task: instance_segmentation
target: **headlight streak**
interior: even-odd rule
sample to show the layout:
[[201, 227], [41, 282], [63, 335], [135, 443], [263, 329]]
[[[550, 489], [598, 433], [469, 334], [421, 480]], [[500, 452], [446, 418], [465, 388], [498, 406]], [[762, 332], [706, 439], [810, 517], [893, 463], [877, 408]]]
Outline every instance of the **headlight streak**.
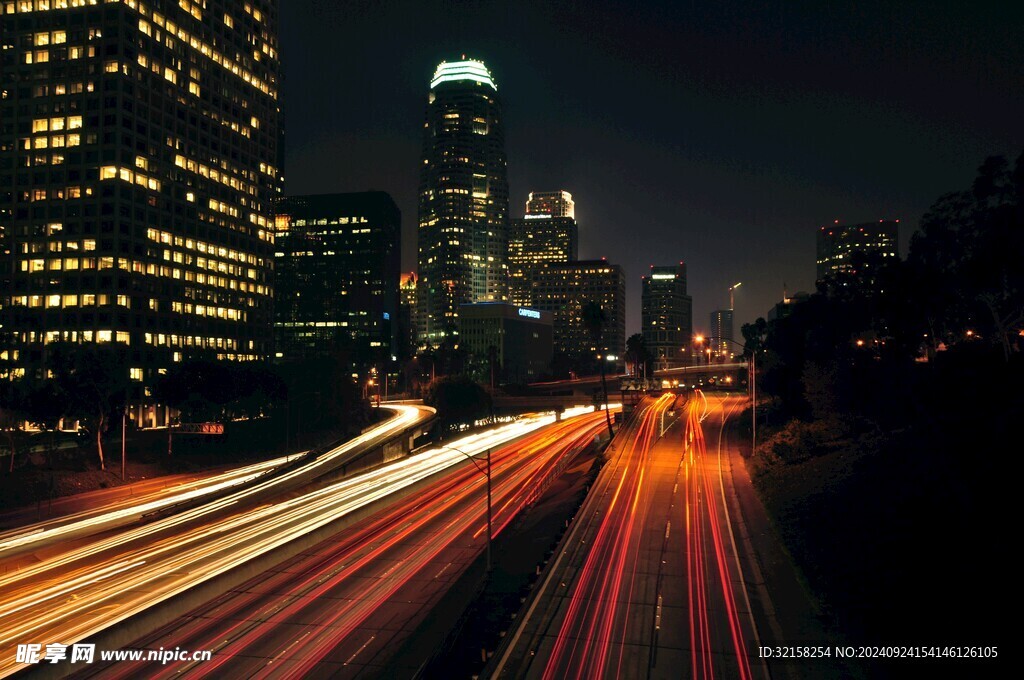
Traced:
[[[212, 510], [205, 505], [101, 541], [85, 549], [49, 560], [0, 583], [0, 616], [5, 617], [0, 643], [6, 645], [30, 638], [61, 640], [69, 645], [209, 579], [329, 523], [348, 512], [378, 500], [465, 460], [461, 453], [433, 449], [304, 495], [190, 528], [182, 525], [202, 518]], [[59, 571], [77, 561], [146, 537], [155, 541], [149, 546], [129, 549], [122, 557], [145, 561], [144, 568], [114, 574], [102, 583], [84, 584], [65, 593], [66, 585], [95, 571], [95, 566], [85, 566], [66, 574]], [[522, 420], [451, 443], [470, 453], [477, 453], [555, 422], [553, 414]], [[33, 606], [46, 598], [47, 603], [71, 593], [76, 599], [56, 605], [44, 612]], [[248, 489], [208, 505], [218, 511], [237, 502]], [[0, 676], [17, 669], [11, 659], [0, 659]], [[173, 528], [181, 530], [178, 536], [153, 538], [154, 534]], [[60, 573], [61, 583], [39, 583], [49, 573]], [[93, 614], [103, 606], [109, 607], [101, 616]]]
[[137, 497], [116, 501], [99, 510], [85, 511], [0, 533], [0, 558], [4, 558], [4, 552], [17, 548], [23, 548], [33, 543], [52, 540], [73, 533], [104, 530], [126, 518], [134, 518], [157, 509], [203, 496], [234, 486], [247, 483], [267, 471], [288, 462], [293, 457], [286, 456], [226, 471], [211, 477], [186, 482], [176, 486], [158, 490], [145, 496], [154, 500], [143, 500]]
[[[483, 516], [482, 489], [483, 477], [460, 455], [467, 464], [429, 489], [418, 504], [393, 507], [343, 541], [344, 545], [331, 554], [335, 560], [344, 562], [344, 570], [333, 570], [331, 579], [322, 578], [322, 567], [302, 572], [309, 575], [305, 582], [294, 585], [283, 597], [287, 603], [252, 629], [253, 619], [243, 613], [250, 600], [243, 596], [235, 597], [230, 608], [217, 607], [221, 622], [233, 623], [227, 630], [218, 627], [218, 620], [204, 618], [194, 646], [216, 650], [212, 669], [208, 662], [194, 668], [204, 676], [240, 654], [247, 659], [246, 649], [258, 649], [260, 658], [288, 653], [289, 659], [302, 658], [302, 662], [286, 668], [275, 663], [246, 676], [254, 678], [276, 673], [291, 677], [301, 676], [329, 651], [348, 638], [378, 607], [419, 573], [445, 549], [478, 524]], [[537, 469], [554, 467], [561, 456], [582, 441], [588, 443], [603, 426], [601, 416], [592, 417], [572, 426], [561, 425], [563, 436], [574, 430], [564, 441], [545, 431], [492, 453], [492, 476], [495, 480], [494, 494], [497, 500], [519, 497], [521, 488], [535, 478]], [[290, 616], [294, 616], [372, 564], [382, 561], [395, 563], [382, 574], [366, 575], [356, 600], [344, 595], [330, 613], [315, 620], [314, 635], [276, 651], [267, 649], [261, 640], [280, 624], [285, 625]], [[505, 501], [496, 512], [496, 536], [523, 507]], [[426, 532], [426, 541], [413, 539], [429, 525], [443, 520], [441, 527]], [[183, 669], [169, 667], [165, 675], [180, 674]], [[474, 549], [478, 555], [484, 544], [478, 542]]]
[[[734, 587], [742, 587], [742, 579], [738, 579], [740, 585], [736, 586], [730, 572], [728, 554], [722, 535], [717, 498], [711, 476], [706, 468], [709, 464], [705, 437], [701, 423], [707, 414], [707, 402], [704, 398], [704, 410], [699, 415], [697, 405], [691, 402], [687, 417], [687, 429], [694, 434], [687, 478], [687, 517], [693, 516], [692, 524], [688, 518], [686, 558], [689, 577], [691, 664], [692, 677], [708, 679], [716, 675], [715, 659], [723, 659], [722, 643], [716, 645], [711, 633], [713, 619], [721, 623], [716, 612], [723, 610], [729, 638], [723, 643], [732, 647], [735, 663], [718, 662], [718, 673], [736, 674], [742, 680], [747, 680], [752, 677], [748, 654], [745, 649], [745, 637], [735, 597]], [[715, 596], [713, 580], [717, 580], [723, 606], [709, 607], [709, 601]], [[709, 574], [714, 574], [717, 579], [708, 579]], [[713, 559], [708, 561], [709, 551]]]
[[642, 528], [645, 507], [638, 512], [641, 497], [646, 495], [645, 465], [650, 447], [657, 436], [659, 418], [674, 402], [674, 394], [665, 394], [639, 414], [638, 422], [630, 424], [636, 435], [626, 437], [627, 444], [616, 452], [613, 469], [622, 469], [616, 484], [606, 492], [612, 494], [603, 511], [587, 520], [597, 523], [597, 529], [571, 592], [567, 609], [542, 675], [545, 680], [566, 677], [584, 678], [614, 676], [621, 664], [628, 624], [618, 614], [619, 603], [630, 601], [630, 593], [621, 593], [628, 572], [630, 592], [635, 584], [636, 558], [636, 541]]

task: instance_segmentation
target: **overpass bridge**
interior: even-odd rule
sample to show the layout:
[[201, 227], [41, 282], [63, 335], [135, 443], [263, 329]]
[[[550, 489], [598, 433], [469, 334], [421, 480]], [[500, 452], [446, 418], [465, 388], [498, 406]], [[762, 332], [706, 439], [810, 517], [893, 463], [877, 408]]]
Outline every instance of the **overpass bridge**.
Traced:
[[[624, 374], [606, 375], [609, 393], [617, 391], [645, 391], [687, 385], [708, 387], [720, 384], [736, 387], [746, 387], [748, 365], [745, 361], [728, 363], [682, 367], [655, 371], [653, 378], [643, 379]], [[575, 398], [589, 398], [601, 387], [601, 376], [588, 376], [575, 379], [533, 383], [527, 386], [527, 392], [521, 396], [525, 397], [554, 396], [571, 396]], [[730, 376], [732, 381], [726, 381]]]

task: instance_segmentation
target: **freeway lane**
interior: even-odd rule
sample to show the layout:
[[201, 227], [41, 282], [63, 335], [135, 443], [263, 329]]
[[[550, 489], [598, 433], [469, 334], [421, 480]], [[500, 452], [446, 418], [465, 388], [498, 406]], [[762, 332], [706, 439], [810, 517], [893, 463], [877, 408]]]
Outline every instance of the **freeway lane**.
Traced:
[[[145, 514], [164, 507], [248, 483], [270, 470], [294, 460], [296, 456], [278, 458], [236, 468], [205, 473], [160, 477], [132, 484], [129, 492], [122, 487], [94, 492], [98, 496], [88, 509], [68, 513], [62, 516], [38, 522], [21, 524], [14, 528], [0, 533], [0, 564], [9, 564], [15, 556], [55, 544], [65, 544], [68, 540], [97, 533], [139, 520]], [[35, 514], [34, 508], [11, 514], [15, 518]], [[70, 496], [69, 501], [83, 501]]]
[[670, 395], [646, 400], [614, 441], [614, 449], [535, 596], [491, 670], [494, 677], [535, 678], [750, 678], [755, 676], [748, 657], [756, 636], [733, 540], [729, 510], [722, 499], [718, 456], [708, 456], [702, 423], [712, 410], [700, 390], [693, 392], [678, 418], [664, 417], [677, 400]]
[[[159, 488], [157, 480], [152, 480], [150, 490], [125, 498], [117, 498], [93, 508], [0, 533], [0, 567], [7, 574], [26, 565], [37, 566], [18, 575], [35, 577], [50, 559], [63, 552], [73, 552], [72, 558], [122, 545], [137, 535], [131, 532], [101, 540], [103, 533], [151, 519], [198, 507], [200, 515], [225, 507], [219, 498], [226, 495], [229, 504], [268, 499], [270, 495], [298, 488], [361, 452], [378, 445], [410, 427], [433, 418], [433, 408], [403, 405], [387, 405], [383, 407], [394, 412], [393, 416], [358, 436], [318, 456], [302, 454], [265, 461], [205, 477], [169, 488]], [[89, 546], [81, 540], [95, 536], [96, 540]], [[157, 524], [145, 533], [150, 534], [162, 525]], [[33, 556], [33, 551], [45, 551]]]
[[[29, 640], [48, 640], [68, 644], [96, 633], [320, 527], [458, 462], [454, 454], [405, 459], [362, 476], [350, 478], [311, 493], [256, 507], [249, 498], [262, 499], [284, 479], [283, 488], [330, 466], [330, 460], [344, 457], [360, 445], [371, 444], [383, 435], [379, 426], [306, 464], [297, 466], [272, 479], [257, 482], [208, 503], [111, 535], [102, 535], [99, 540], [5, 576], [0, 583], [0, 677], [16, 670], [14, 647]], [[468, 438], [472, 443], [499, 442], [543, 426], [553, 418], [531, 418]], [[380, 427], [406, 428], [421, 419], [424, 409], [395, 406], [400, 415]]]
[[[84, 677], [116, 678], [227, 675], [231, 677], [345, 677], [382, 674], [401, 643], [428, 614], [433, 605], [485, 547], [486, 535], [484, 477], [468, 460], [420, 492], [362, 522], [130, 645], [134, 648], [213, 649], [213, 661], [191, 664], [120, 664], [86, 669]], [[605, 427], [600, 411], [559, 422], [492, 452], [494, 532], [497, 536], [552, 475]]]

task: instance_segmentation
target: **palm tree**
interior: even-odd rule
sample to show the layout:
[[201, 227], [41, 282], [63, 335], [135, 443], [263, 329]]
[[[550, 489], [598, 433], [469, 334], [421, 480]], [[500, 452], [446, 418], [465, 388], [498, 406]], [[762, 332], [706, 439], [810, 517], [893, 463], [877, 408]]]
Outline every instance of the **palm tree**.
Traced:
[[647, 377], [647, 372], [639, 370], [642, 365], [645, 370], [651, 358], [646, 346], [643, 334], [637, 333], [630, 336], [626, 342], [626, 347], [625, 360], [633, 366], [633, 374], [634, 378], [643, 373], [644, 377]]
[[[607, 322], [607, 318], [601, 306], [595, 302], [589, 302], [582, 307], [582, 320], [594, 347], [599, 347], [604, 328]], [[607, 426], [610, 437], [614, 436], [608, 405], [608, 394], [605, 373], [605, 367], [606, 361], [604, 357], [599, 357], [599, 363]]]

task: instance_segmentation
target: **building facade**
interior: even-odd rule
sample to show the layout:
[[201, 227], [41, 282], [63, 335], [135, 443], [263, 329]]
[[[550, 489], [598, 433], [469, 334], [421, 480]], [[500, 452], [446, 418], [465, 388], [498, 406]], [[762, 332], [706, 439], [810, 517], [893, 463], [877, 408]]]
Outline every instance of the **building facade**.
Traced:
[[503, 116], [495, 82], [482, 61], [465, 60], [439, 64], [431, 81], [425, 118], [419, 192], [418, 247], [419, 303], [422, 329], [419, 341], [436, 346], [457, 332], [459, 308], [465, 303], [503, 301], [508, 298], [508, 189]]
[[528, 306], [532, 304], [531, 283], [533, 269], [545, 263], [563, 263], [576, 261], [578, 256], [578, 229], [574, 218], [566, 216], [528, 215], [524, 218], [511, 220], [509, 234], [509, 296], [513, 304]]
[[[555, 351], [574, 357], [589, 357], [599, 354], [603, 356], [612, 355], [619, 357], [623, 356], [625, 345], [626, 283], [623, 268], [602, 259], [561, 263], [544, 263], [532, 270], [530, 295], [533, 301], [532, 308], [551, 314]], [[590, 301], [599, 304], [607, 318], [600, 344], [595, 345], [584, 322], [583, 310]]]
[[0, 295], [2, 374], [44, 377], [50, 348], [57, 343], [85, 344], [118, 354], [129, 367], [134, 414], [140, 425], [152, 421], [155, 409], [141, 409], [156, 374], [187, 358], [261, 360], [272, 352], [273, 241], [272, 200], [280, 193], [280, 65], [277, 52], [277, 2], [270, 0], [223, 0], [214, 12], [199, 3], [159, 0], [143, 3], [83, 1], [75, 2], [5, 2], [0, 20], [3, 46], [0, 157], [0, 221], [7, 281]]
[[511, 383], [524, 384], [536, 381], [548, 372], [553, 354], [552, 318], [551, 313], [504, 303], [480, 303], [461, 306], [459, 318], [460, 330], [460, 345], [466, 349], [472, 365], [483, 367], [483, 373], [480, 377], [494, 385]]
[[646, 346], [652, 357], [655, 369], [660, 370], [688, 365], [693, 334], [692, 319], [692, 299], [687, 293], [687, 280], [686, 265], [681, 262], [677, 265], [663, 266], [652, 266], [649, 275], [642, 277], [642, 310], [641, 314], [642, 332]]
[[851, 272], [853, 265], [852, 259], [855, 253], [861, 253], [872, 258], [896, 258], [898, 253], [898, 220], [880, 220], [876, 222], [848, 225], [835, 224], [820, 227], [817, 233], [817, 281], [838, 275]]
[[767, 313], [765, 318], [768, 322], [788, 318], [792, 313], [796, 306], [810, 299], [810, 295], [806, 292], [800, 291], [791, 296], [785, 293], [783, 299], [771, 308]]
[[285, 361], [323, 357], [342, 350], [348, 352], [356, 364], [368, 365], [392, 354], [395, 330], [398, 324], [401, 238], [401, 214], [390, 195], [383, 191], [286, 197], [276, 202], [276, 288], [275, 329], [277, 358]]
[[412, 355], [419, 335], [419, 311], [417, 303], [417, 278], [415, 272], [405, 272], [400, 275], [399, 288], [399, 308], [398, 327], [396, 331], [396, 351], [394, 352], [399, 360], [403, 360]]
[[566, 217], [575, 219], [575, 207], [572, 194], [567, 191], [561, 190], [549, 192], [529, 192], [526, 208], [526, 215], [530, 216], [543, 215], [554, 217]]
[[741, 351], [734, 342], [734, 309], [721, 309], [712, 311], [710, 315], [709, 346], [717, 360], [724, 360]]

